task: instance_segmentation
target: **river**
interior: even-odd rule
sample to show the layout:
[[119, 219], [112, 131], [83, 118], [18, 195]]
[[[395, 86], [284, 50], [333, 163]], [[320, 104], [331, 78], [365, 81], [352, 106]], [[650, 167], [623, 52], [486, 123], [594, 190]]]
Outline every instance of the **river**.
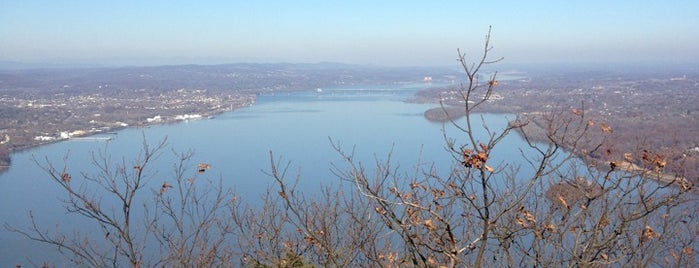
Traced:
[[[370, 166], [377, 159], [385, 159], [389, 152], [405, 173], [414, 172], [415, 168], [434, 164], [446, 173], [454, 160], [445, 148], [441, 124], [427, 121], [422, 113], [435, 105], [404, 103], [417, 90], [426, 88], [427, 84], [401, 84], [385, 86], [325, 89], [319, 93], [314, 89], [299, 93], [259, 96], [256, 104], [251, 107], [219, 115], [215, 118], [141, 128], [126, 129], [112, 135], [110, 142], [84, 141], [64, 141], [12, 154], [12, 167], [0, 177], [0, 201], [3, 205], [0, 216], [2, 222], [19, 228], [30, 224], [29, 211], [33, 212], [43, 228], [47, 229], [85, 226], [90, 224], [78, 216], [66, 214], [60, 199], [65, 195], [32, 160], [37, 159], [44, 164], [46, 160], [61, 167], [66, 156], [67, 171], [77, 177], [82, 172], [94, 173], [94, 167], [90, 163], [91, 152], [109, 155], [112, 163], [124, 161], [128, 165], [138, 156], [144, 139], [151, 145], [167, 138], [168, 148], [153, 166], [157, 172], [151, 180], [149, 187], [156, 190], [173, 175], [172, 166], [175, 158], [173, 152], [195, 151], [192, 163], [206, 162], [212, 165], [206, 174], [212, 179], [222, 178], [225, 187], [230, 187], [244, 199], [254, 202], [273, 181], [263, 172], [270, 169], [269, 151], [289, 162], [291, 175], [299, 175], [300, 190], [310, 193], [318, 190], [320, 185], [334, 185], [340, 182], [330, 171], [331, 163], [342, 164], [342, 160], [332, 146], [330, 138], [347, 150], [354, 150], [358, 160]], [[0, 267], [12, 267], [16, 264], [28, 264], [27, 256], [38, 265], [44, 260], [57, 261], [56, 249], [27, 239], [1, 227], [0, 232]], [[492, 155], [503, 156], [517, 155], [524, 142], [514, 133], [501, 143], [501, 149]], [[513, 116], [488, 114], [482, 116], [493, 130], [502, 129]], [[457, 142], [466, 142], [454, 129], [450, 127], [449, 135], [457, 138]], [[507, 160], [495, 157], [494, 162]]]

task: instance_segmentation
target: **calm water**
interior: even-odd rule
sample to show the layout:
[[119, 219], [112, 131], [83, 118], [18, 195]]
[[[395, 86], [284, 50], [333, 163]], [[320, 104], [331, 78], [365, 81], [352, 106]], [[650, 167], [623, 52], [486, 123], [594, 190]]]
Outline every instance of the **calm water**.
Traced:
[[[393, 149], [393, 160], [400, 164], [402, 171], [410, 175], [420, 164], [426, 167], [433, 162], [446, 173], [453, 160], [446, 150], [441, 131], [442, 125], [429, 122], [423, 118], [423, 112], [434, 105], [409, 104], [402, 101], [425, 85], [403, 85], [383, 87], [328, 89], [319, 94], [312, 91], [288, 95], [260, 96], [257, 103], [252, 107], [217, 116], [213, 119], [186, 122], [177, 124], [122, 130], [108, 142], [66, 141], [14, 154], [11, 169], [0, 176], [0, 202], [5, 205], [0, 210], [0, 220], [13, 226], [26, 226], [29, 222], [28, 214], [31, 210], [45, 229], [60, 228], [88, 225], [82, 218], [64, 213], [60, 199], [65, 196], [32, 159], [47, 160], [62, 167], [63, 159], [68, 154], [67, 169], [75, 178], [81, 172], [91, 172], [90, 152], [104, 152], [111, 157], [111, 162], [125, 161], [127, 166], [138, 156], [144, 136], [150, 144], [166, 138], [171, 149], [180, 153], [192, 149], [195, 153], [192, 163], [207, 162], [213, 167], [205, 174], [213, 179], [222, 178], [226, 187], [230, 187], [243, 198], [253, 202], [273, 181], [262, 172], [269, 169], [269, 151], [291, 163], [290, 175], [299, 175], [301, 190], [312, 194], [320, 184], [339, 184], [338, 180], [330, 171], [331, 162], [342, 166], [342, 161], [329, 142], [330, 137], [348, 151], [354, 147], [356, 158], [371, 167], [376, 158], [383, 159]], [[55, 249], [28, 240], [3, 228], [0, 231], [0, 267], [12, 267], [17, 263], [28, 264], [24, 256], [30, 256], [34, 259], [55, 258]], [[154, 165], [157, 172], [149, 186], [155, 190], [172, 175], [173, 154], [168, 148]], [[502, 143], [498, 156], [518, 155], [523, 141], [516, 135], [512, 135]], [[506, 115], [483, 115], [493, 129], [502, 129], [508, 120]], [[457, 132], [452, 130], [450, 135], [458, 139]]]

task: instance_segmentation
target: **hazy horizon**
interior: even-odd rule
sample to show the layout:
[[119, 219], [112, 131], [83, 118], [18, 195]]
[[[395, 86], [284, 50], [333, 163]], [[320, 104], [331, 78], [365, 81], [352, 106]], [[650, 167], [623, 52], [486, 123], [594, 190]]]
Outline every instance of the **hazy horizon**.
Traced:
[[699, 3], [692, 1], [620, 1], [552, 2], [536, 1], [518, 2], [494, 1], [387, 2], [357, 1], [347, 2], [303, 1], [285, 2], [263, 1], [203, 1], [191, 2], [169, 1], [130, 1], [110, 2], [78, 1], [21, 1], [9, 0], [0, 3], [0, 61], [36, 64], [80, 64], [102, 66], [198, 64], [219, 64], [239, 62], [281, 62], [300, 63], [333, 62], [390, 66], [448, 66], [454, 64], [457, 47], [474, 56], [483, 50], [482, 42], [490, 24], [493, 28], [493, 56], [505, 58], [508, 63], [670, 62], [689, 63], [699, 62], [699, 36], [695, 29], [699, 22]]

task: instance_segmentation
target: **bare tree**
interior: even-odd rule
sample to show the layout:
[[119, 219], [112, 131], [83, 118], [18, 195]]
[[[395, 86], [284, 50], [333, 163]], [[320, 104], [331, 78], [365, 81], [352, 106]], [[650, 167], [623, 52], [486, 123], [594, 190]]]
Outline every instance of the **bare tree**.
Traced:
[[[47, 158], [44, 163], [34, 160], [67, 194], [64, 204], [67, 212], [79, 215], [93, 222], [99, 227], [103, 234], [98, 236], [76, 231], [71, 238], [59, 232], [51, 233], [42, 229], [30, 212], [31, 226], [28, 231], [5, 225], [7, 229], [21, 234], [33, 240], [54, 245], [76, 265], [92, 267], [116, 267], [126, 263], [133, 267], [141, 267], [143, 260], [143, 253], [152, 229], [151, 222], [140, 223], [135, 220], [145, 220], [133, 214], [139, 204], [134, 203], [138, 194], [142, 191], [151, 175], [149, 166], [165, 147], [165, 140], [151, 148], [147, 143], [143, 142], [143, 155], [130, 166], [123, 160], [115, 165], [108, 156], [98, 153], [92, 153], [92, 163], [97, 171], [93, 174], [83, 172], [80, 179], [67, 172], [65, 163], [59, 170]], [[105, 248], [105, 244], [112, 245]]]
[[[66, 164], [60, 170], [47, 160], [43, 163], [36, 161], [66, 193], [65, 206], [67, 212], [81, 216], [99, 227], [99, 235], [87, 230], [73, 231], [72, 236], [60, 231], [51, 232], [44, 230], [30, 213], [31, 226], [28, 230], [5, 225], [7, 229], [21, 234], [33, 240], [53, 245], [76, 266], [95, 267], [143, 267], [158, 266], [193, 267], [232, 266], [237, 249], [234, 245], [234, 222], [230, 219], [240, 208], [240, 204], [231, 191], [223, 188], [220, 181], [210, 181], [204, 173], [211, 167], [205, 163], [191, 164], [192, 152], [182, 153], [173, 152], [177, 159], [173, 166], [172, 181], [153, 182], [157, 170], [150, 168], [167, 147], [165, 139], [152, 148], [144, 138], [142, 155], [129, 165], [125, 160], [114, 163], [105, 153], [92, 153], [92, 162], [95, 173], [82, 173], [76, 178], [67, 172]], [[160, 186], [153, 190], [154, 183]]]
[[195, 166], [191, 161], [194, 152], [178, 154], [178, 161], [174, 166], [175, 174], [173, 184], [167, 181], [163, 183], [159, 190], [152, 192], [155, 198], [153, 214], [150, 219], [153, 224], [153, 231], [163, 253], [157, 266], [176, 267], [221, 267], [232, 266], [235, 249], [232, 244], [235, 225], [231, 218], [239, 208], [240, 203], [230, 189], [224, 189], [220, 178], [217, 182], [209, 180], [202, 176], [211, 166], [206, 163], [199, 163]]
[[[448, 114], [455, 109], [442, 103], [447, 120], [443, 131], [446, 147], [454, 156], [454, 165], [448, 176], [440, 176], [433, 166], [409, 176], [397, 170], [390, 156], [369, 168], [355, 161], [353, 155], [336, 145], [336, 149], [344, 160], [345, 168], [335, 168], [339, 177], [354, 184], [359, 197], [370, 200], [377, 217], [367, 216], [367, 220], [381, 223], [383, 228], [375, 238], [382, 247], [377, 256], [392, 256], [388, 258], [367, 259], [372, 265], [387, 266], [445, 267], [522, 266], [605, 266], [696, 265], [695, 247], [689, 244], [697, 238], [696, 220], [685, 215], [696, 212], [696, 198], [688, 192], [691, 186], [685, 178], [668, 177], [660, 172], [665, 164], [662, 156], [650, 155], [638, 156], [646, 162], [643, 168], [630, 168], [632, 153], [626, 153], [627, 159], [605, 160], [596, 156], [610, 153], [613, 148], [605, 138], [613, 132], [611, 125], [587, 119], [584, 106], [554, 109], [547, 113], [518, 118], [501, 129], [494, 129], [477, 111], [479, 106], [486, 105], [499, 83], [496, 71], [486, 80], [480, 74], [483, 67], [501, 60], [490, 58], [490, 29], [485, 38], [483, 50], [475, 63], [470, 63], [465, 54], [459, 51], [459, 59], [467, 80], [457, 91], [463, 120]], [[495, 163], [491, 160], [503, 139], [515, 130], [530, 146], [521, 149], [522, 165], [515, 161]], [[453, 136], [446, 129], [456, 129], [459, 135]]]

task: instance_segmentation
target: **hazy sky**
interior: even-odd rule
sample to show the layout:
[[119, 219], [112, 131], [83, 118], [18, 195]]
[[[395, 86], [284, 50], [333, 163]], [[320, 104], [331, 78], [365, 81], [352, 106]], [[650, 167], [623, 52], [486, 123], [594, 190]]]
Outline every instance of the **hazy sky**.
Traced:
[[456, 48], [478, 50], [489, 25], [493, 26], [493, 55], [505, 57], [508, 62], [666, 61], [699, 62], [699, 0], [644, 1], [640, 0], [532, 1], [463, 0], [455, 1], [341, 1], [321, 0], [267, 1], [263, 0], [233, 1], [144, 1], [0, 0], [0, 60], [30, 62], [82, 62], [106, 64], [157, 64], [251, 62], [315, 62], [326, 61], [386, 65], [452, 65], [456, 56]]

